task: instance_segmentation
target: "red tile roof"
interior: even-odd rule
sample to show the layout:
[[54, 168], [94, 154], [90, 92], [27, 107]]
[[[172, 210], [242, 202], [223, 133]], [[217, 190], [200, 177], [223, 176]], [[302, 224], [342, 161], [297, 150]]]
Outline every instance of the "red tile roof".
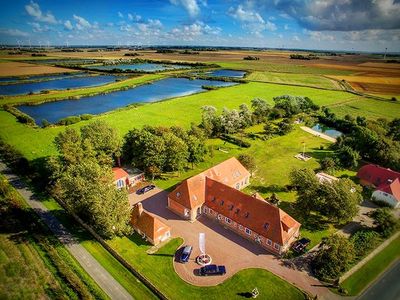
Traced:
[[121, 168], [117, 167], [116, 167], [112, 168], [112, 169], [114, 176], [114, 181], [124, 178], [127, 178], [125, 177], [129, 176], [127, 172]]
[[237, 182], [241, 181], [250, 176], [250, 174], [247, 170], [236, 158], [233, 157], [205, 171], [184, 181], [169, 194], [169, 198], [179, 203], [185, 207], [190, 209], [201, 205], [205, 200], [205, 179], [210, 178], [229, 186], [233, 186]]
[[[237, 223], [283, 246], [292, 236], [301, 225], [294, 219], [279, 208], [263, 200], [250, 196], [219, 182], [206, 177], [206, 198], [205, 203], [208, 207], [221, 214], [231, 219]], [[288, 231], [291, 229], [290, 234]]]
[[132, 208], [131, 223], [134, 227], [138, 229], [142, 232], [148, 237], [154, 241], [158, 238], [164, 235], [166, 232], [170, 231], [170, 227], [154, 216], [148, 212], [140, 208], [141, 203], [140, 205], [136, 205]]
[[400, 201], [400, 183], [399, 178], [396, 178], [394, 181], [387, 184], [383, 184], [376, 189], [392, 195], [399, 203]]
[[357, 174], [357, 177], [363, 180], [368, 182], [376, 187], [378, 187], [383, 184], [388, 184], [390, 180], [391, 181], [393, 181], [397, 178], [400, 178], [400, 173], [387, 168], [384, 168], [377, 165], [370, 164], [364, 166], [360, 168]]

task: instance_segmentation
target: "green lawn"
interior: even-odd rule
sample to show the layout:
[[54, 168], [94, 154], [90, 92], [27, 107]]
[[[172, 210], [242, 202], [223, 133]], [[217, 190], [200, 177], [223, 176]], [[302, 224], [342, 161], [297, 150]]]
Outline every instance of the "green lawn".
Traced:
[[257, 71], [250, 73], [247, 77], [246, 75], [246, 80], [252, 81], [273, 82], [277, 83], [294, 84], [304, 85], [332, 89], [339, 89], [338, 85], [332, 80], [327, 78], [320, 75], [308, 74], [282, 73], [272, 72], [261, 72]]
[[163, 292], [171, 299], [239, 299], [243, 297], [238, 294], [249, 292], [256, 286], [259, 290], [261, 299], [283, 299], [287, 300], [296, 299], [304, 299], [303, 293], [290, 284], [269, 272], [261, 269], [249, 269], [241, 271], [220, 285], [213, 287], [198, 287], [187, 284], [175, 273], [172, 261], [176, 250], [182, 243], [182, 239], [173, 239], [167, 244], [154, 254], [148, 255], [145, 251], [151, 247], [137, 235], [130, 237], [116, 238], [108, 243], [115, 249], [131, 264], [154, 283]]
[[398, 237], [394, 240], [357, 271], [345, 280], [341, 285], [341, 286], [347, 290], [349, 296], [355, 296], [362, 292], [365, 288], [383, 272], [391, 263], [400, 258], [400, 237]]

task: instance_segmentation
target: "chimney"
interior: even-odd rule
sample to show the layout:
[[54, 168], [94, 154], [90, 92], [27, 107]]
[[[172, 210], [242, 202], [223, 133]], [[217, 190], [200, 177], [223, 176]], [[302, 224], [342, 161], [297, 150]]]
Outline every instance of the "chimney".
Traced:
[[138, 216], [140, 217], [143, 212], [144, 208], [143, 210], [143, 206], [141, 202], [137, 203], [137, 208]]

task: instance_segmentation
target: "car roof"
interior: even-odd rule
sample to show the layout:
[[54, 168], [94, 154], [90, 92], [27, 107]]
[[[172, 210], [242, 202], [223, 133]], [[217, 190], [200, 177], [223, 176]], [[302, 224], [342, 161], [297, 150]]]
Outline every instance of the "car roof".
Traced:
[[183, 250], [184, 252], [192, 249], [192, 246], [188, 245], [186, 246], [185, 246]]

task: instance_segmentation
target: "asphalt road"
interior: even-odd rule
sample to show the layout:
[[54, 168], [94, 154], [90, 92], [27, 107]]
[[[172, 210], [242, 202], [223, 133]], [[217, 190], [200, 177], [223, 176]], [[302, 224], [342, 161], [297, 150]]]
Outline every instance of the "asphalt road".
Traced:
[[42, 203], [35, 198], [33, 194], [20, 178], [14, 174], [0, 161], [0, 171], [23, 197], [28, 204], [42, 219], [56, 236], [64, 245], [86, 271], [95, 281], [106, 294], [112, 299], [133, 299], [132, 297], [99, 263], [72, 235]]
[[399, 260], [390, 267], [390, 268], [381, 275], [375, 283], [371, 286], [361, 295], [356, 299], [363, 300], [400, 300], [400, 286], [399, 282], [400, 274], [400, 260]]

